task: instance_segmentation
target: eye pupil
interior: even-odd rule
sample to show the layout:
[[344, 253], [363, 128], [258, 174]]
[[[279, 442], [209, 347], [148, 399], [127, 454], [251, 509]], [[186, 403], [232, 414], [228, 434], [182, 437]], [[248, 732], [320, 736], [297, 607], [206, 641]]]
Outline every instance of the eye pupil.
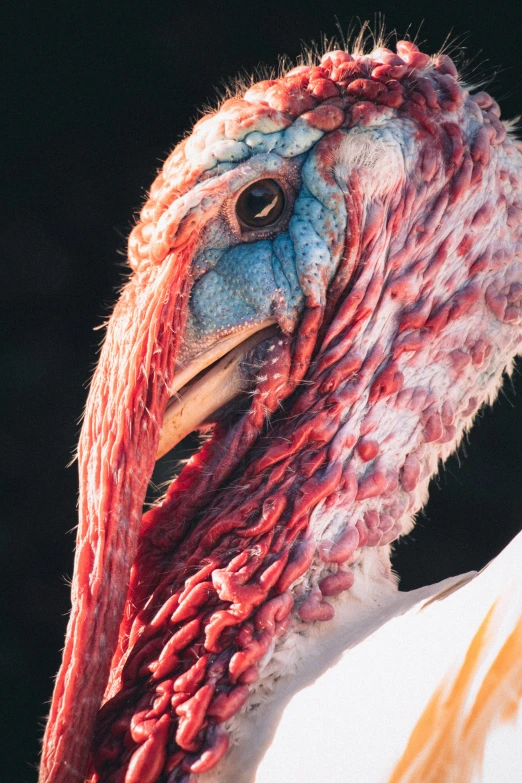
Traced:
[[248, 227], [266, 227], [275, 224], [283, 212], [285, 205], [285, 198], [283, 190], [277, 181], [270, 179], [263, 179], [253, 183], [242, 191], [236, 203], [236, 212], [240, 222]]

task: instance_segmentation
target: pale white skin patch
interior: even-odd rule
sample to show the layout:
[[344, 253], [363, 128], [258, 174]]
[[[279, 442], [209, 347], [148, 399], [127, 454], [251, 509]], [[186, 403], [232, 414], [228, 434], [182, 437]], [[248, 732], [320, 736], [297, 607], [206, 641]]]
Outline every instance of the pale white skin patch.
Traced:
[[411, 124], [406, 120], [401, 122], [396, 119], [387, 123], [389, 119], [384, 115], [380, 118], [382, 124], [363, 127], [354, 127], [340, 145], [335, 166], [335, 172], [338, 183], [347, 183], [353, 168], [357, 170], [368, 198], [372, 200], [392, 192], [403, 182], [409, 173], [407, 161], [415, 161], [414, 149], [408, 150], [408, 144], [411, 138], [411, 130], [400, 126]]

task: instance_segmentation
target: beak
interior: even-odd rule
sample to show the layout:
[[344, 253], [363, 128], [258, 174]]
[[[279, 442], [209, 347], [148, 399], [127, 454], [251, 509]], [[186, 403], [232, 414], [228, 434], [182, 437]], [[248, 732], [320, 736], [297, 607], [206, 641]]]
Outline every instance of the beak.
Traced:
[[253, 348], [276, 332], [274, 321], [268, 320], [244, 328], [228, 336], [216, 343], [207, 351], [198, 355], [184, 368], [176, 373], [170, 392], [171, 396], [164, 415], [156, 458], [159, 459], [191, 432], [199, 426], [217, 410], [246, 390], [248, 385], [244, 374], [241, 370], [242, 363]]

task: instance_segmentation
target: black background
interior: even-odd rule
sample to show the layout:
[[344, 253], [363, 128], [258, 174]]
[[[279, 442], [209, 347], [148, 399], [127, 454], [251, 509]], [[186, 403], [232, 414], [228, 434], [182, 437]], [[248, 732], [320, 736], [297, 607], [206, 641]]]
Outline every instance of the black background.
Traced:
[[[88, 381], [96, 358], [99, 334], [93, 331], [110, 310], [122, 272], [125, 241], [135, 213], [162, 160], [196, 118], [198, 108], [215, 100], [214, 87], [244, 70], [249, 72], [260, 63], [275, 64], [280, 53], [295, 58], [304, 42], [336, 34], [336, 18], [344, 31], [356, 18], [374, 20], [375, 11], [384, 11], [387, 29], [415, 33], [424, 19], [418, 38], [429, 53], [439, 50], [449, 32], [483, 75], [497, 74], [490, 89], [501, 103], [504, 117], [522, 112], [520, 11], [502, 2], [400, 3], [366, 3], [245, 0], [241, 3], [205, 2], [67, 2], [18, 4], [10, 11], [2, 80], [9, 93], [1, 108], [7, 131], [1, 234], [2, 257], [0, 294], [5, 324], [1, 358], [3, 487], [0, 568], [4, 583], [1, 589], [0, 681], [6, 724], [0, 730], [2, 743], [0, 781], [34, 781], [39, 736], [60, 655], [69, 601], [66, 581], [72, 572], [77, 477], [75, 468], [65, 469], [74, 448]], [[483, 565], [522, 527], [520, 473], [522, 450], [522, 379], [517, 371], [492, 411], [483, 412], [466, 445], [432, 486], [431, 499], [411, 537], [400, 546], [396, 563], [406, 589]]]

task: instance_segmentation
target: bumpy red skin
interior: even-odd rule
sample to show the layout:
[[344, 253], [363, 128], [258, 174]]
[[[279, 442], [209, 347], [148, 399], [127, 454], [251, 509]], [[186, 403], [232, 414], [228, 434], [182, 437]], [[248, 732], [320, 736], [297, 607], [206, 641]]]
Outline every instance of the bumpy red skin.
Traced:
[[[299, 116], [332, 135], [357, 125], [364, 128], [390, 109], [413, 125], [418, 156], [416, 167], [397, 198], [387, 197], [376, 211], [368, 210], [364, 175], [353, 169], [345, 192], [350, 225], [341, 263], [323, 305], [309, 298], [294, 340], [283, 336], [274, 349], [277, 362], [259, 385], [250, 412], [227, 433], [216, 432], [171, 486], [162, 504], [141, 517], [142, 505], [157, 446], [158, 432], [183, 328], [189, 267], [197, 219], [177, 221], [174, 205], [206, 173], [184, 149], [204, 139], [206, 117], [166, 161], [131, 238], [129, 255], [134, 274], [114, 312], [90, 396], [80, 444], [80, 516], [71, 619], [44, 745], [40, 781], [47, 783], [84, 781], [90, 755], [94, 782], [145, 783], [184, 781], [210, 769], [226, 752], [229, 737], [221, 725], [240, 709], [258, 676], [257, 664], [290, 623], [329, 621], [336, 605], [324, 599], [348, 591], [354, 578], [348, 566], [362, 546], [383, 546], [398, 536], [424, 501], [426, 484], [440, 457], [446, 457], [520, 345], [522, 314], [521, 156], [501, 125], [497, 105], [484, 92], [470, 99], [459, 86], [454, 65], [448, 57], [429, 58], [408, 42], [399, 42], [396, 54], [382, 48], [365, 57], [333, 51], [316, 67], [301, 66], [282, 79], [258, 83], [241, 98], [226, 101], [220, 111], [222, 134], [235, 139], [238, 130], [266, 119], [284, 128]], [[320, 503], [326, 515], [341, 511], [350, 521], [333, 536], [317, 540], [308, 523]], [[322, 580], [303, 593], [294, 607], [293, 584], [316, 558], [326, 565]], [[264, 422], [295, 391], [289, 414], [261, 437]], [[480, 128], [471, 140], [464, 133], [463, 115], [474, 110]], [[326, 173], [333, 143], [324, 141]], [[97, 716], [113, 658], [105, 704]], [[384, 326], [373, 325], [383, 311], [389, 315]], [[487, 248], [478, 253], [479, 238], [488, 235]], [[245, 458], [247, 466], [239, 477], [236, 466]]]

